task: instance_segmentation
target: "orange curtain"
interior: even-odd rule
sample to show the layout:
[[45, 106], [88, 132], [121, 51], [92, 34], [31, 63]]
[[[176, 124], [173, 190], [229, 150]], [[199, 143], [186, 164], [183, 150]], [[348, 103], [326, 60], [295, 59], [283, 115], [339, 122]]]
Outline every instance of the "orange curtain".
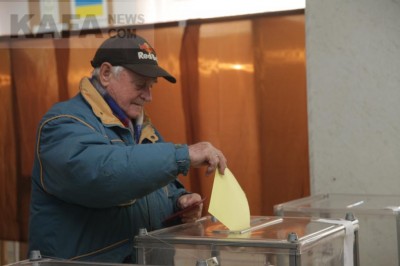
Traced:
[[257, 130], [261, 136], [258, 145], [262, 147], [260, 155], [261, 161], [260, 165], [262, 179], [260, 184], [264, 192], [262, 203], [262, 213], [271, 214], [274, 205], [294, 199], [306, 196], [310, 194], [308, 143], [306, 82], [305, 65], [305, 38], [304, 15], [288, 15], [254, 19], [252, 23], [252, 34], [255, 50], [254, 57], [255, 77], [255, 90], [258, 97], [256, 101], [259, 126]]
[[42, 116], [50, 106], [60, 99], [58, 88], [57, 64], [53, 42], [51, 39], [40, 39], [38, 40], [32, 40], [12, 41], [10, 49], [11, 53], [11, 70], [14, 93], [15, 96], [13, 100], [14, 107], [13, 120], [17, 142], [16, 148], [17, 160], [16, 164], [18, 176], [17, 178], [18, 188], [17, 194], [14, 196], [18, 206], [19, 237], [11, 240], [26, 240], [28, 232], [30, 190], [31, 182], [30, 178], [32, 169], [35, 147], [36, 128], [38, 123]]
[[11, 85], [10, 52], [9, 45], [8, 43], [0, 43], [0, 56], [1, 60], [0, 69], [0, 123], [1, 127], [0, 136], [0, 207], [0, 239], [19, 239], [18, 185], [17, 160], [17, 140], [15, 135], [14, 106], [13, 101], [14, 97]]
[[[148, 39], [157, 51], [159, 63], [178, 79], [177, 84], [172, 84], [160, 79], [153, 91], [153, 101], [146, 109], [155, 124], [166, 140], [176, 143], [192, 143], [200, 141], [209, 141], [224, 152], [228, 160], [228, 165], [247, 194], [252, 215], [272, 215], [274, 204], [309, 195], [309, 180], [305, 61], [305, 41], [304, 14], [261, 15], [239, 19], [188, 21], [186, 25], [155, 25], [151, 28], [138, 29], [137, 33]], [[36, 127], [42, 115], [54, 103], [74, 96], [78, 90], [78, 84], [81, 77], [90, 75], [91, 70], [90, 61], [99, 45], [108, 35], [88, 35], [82, 36], [72, 36], [66, 40], [39, 39], [13, 40], [10, 46], [0, 50], [3, 65], [0, 66], [2, 114], [0, 121], [2, 125], [0, 179], [1, 188], [0, 201], [0, 239], [27, 241], [30, 189], [30, 176], [33, 161]], [[203, 169], [192, 169], [187, 177], [179, 177], [188, 189], [210, 198], [213, 181], [213, 177], [206, 177]], [[204, 215], [208, 207], [208, 199], [204, 209]]]

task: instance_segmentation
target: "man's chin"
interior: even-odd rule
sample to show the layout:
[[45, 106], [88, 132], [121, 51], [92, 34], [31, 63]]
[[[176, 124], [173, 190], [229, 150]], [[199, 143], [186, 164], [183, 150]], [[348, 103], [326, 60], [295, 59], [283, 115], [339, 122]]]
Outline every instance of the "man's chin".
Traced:
[[132, 111], [127, 114], [129, 118], [133, 120], [138, 118], [141, 114], [142, 112], [142, 108], [138, 108], [137, 110], [133, 111]]

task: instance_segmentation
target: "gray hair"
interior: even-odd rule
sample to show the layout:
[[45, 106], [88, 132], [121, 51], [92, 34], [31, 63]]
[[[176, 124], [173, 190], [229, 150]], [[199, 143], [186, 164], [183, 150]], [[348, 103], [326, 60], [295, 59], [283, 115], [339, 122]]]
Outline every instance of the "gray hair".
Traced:
[[[113, 75], [117, 78], [119, 77], [119, 75], [124, 68], [125, 67], [119, 66], [112, 66], [111, 71]], [[100, 67], [96, 67], [98, 68], [94, 68], [92, 72], [92, 77], [93, 77], [99, 80], [100, 71]]]

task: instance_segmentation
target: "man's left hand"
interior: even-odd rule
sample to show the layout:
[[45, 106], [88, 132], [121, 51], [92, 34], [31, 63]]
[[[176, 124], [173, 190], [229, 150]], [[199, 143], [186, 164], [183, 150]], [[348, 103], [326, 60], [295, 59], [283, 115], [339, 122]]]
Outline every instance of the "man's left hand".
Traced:
[[[184, 209], [193, 205], [201, 201], [201, 197], [199, 194], [195, 193], [190, 193], [192, 194], [185, 194], [181, 196], [178, 200], [178, 207], [182, 209]], [[181, 219], [182, 223], [186, 223], [193, 222], [200, 218], [202, 214], [203, 203], [201, 203], [193, 209], [189, 211], [182, 214]]]

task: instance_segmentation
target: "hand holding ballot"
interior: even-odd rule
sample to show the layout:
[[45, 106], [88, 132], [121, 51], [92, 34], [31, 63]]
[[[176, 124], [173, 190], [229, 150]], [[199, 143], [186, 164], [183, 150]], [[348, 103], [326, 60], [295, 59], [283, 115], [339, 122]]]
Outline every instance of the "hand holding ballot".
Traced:
[[207, 166], [206, 175], [210, 175], [214, 170], [216, 170], [223, 174], [227, 165], [227, 161], [225, 157], [221, 151], [217, 149], [208, 142], [201, 142], [189, 146], [189, 154], [192, 167], [196, 167]]

